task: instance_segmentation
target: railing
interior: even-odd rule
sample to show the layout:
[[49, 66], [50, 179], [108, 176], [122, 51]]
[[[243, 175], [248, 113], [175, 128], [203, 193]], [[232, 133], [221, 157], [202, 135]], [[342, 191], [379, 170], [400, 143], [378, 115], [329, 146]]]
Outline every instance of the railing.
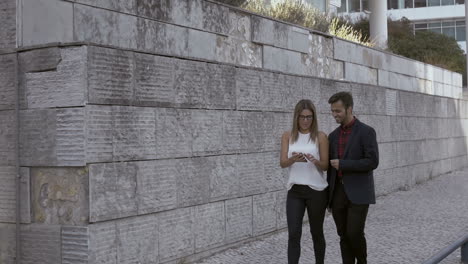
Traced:
[[468, 233], [465, 234], [465, 235], [452, 244], [446, 247], [434, 255], [429, 259], [423, 262], [423, 264], [436, 264], [443, 260], [443, 259], [449, 255], [458, 248], [461, 247], [461, 263], [466, 264], [468, 264]]

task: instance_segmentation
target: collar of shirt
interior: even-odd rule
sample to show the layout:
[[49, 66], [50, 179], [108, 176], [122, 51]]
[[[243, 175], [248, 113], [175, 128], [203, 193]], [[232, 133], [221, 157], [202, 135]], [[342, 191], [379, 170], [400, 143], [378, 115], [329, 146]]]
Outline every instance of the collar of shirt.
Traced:
[[356, 119], [353, 115], [353, 118], [351, 122], [345, 125], [342, 125], [341, 128], [342, 130], [346, 131], [351, 129], [354, 124], [356, 120]]

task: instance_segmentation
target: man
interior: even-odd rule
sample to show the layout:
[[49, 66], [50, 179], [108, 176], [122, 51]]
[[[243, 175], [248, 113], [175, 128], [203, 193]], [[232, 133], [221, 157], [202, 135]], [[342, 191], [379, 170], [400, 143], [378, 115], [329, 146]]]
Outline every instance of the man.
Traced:
[[354, 117], [353, 112], [353, 99], [351, 94], [347, 92], [339, 92], [330, 97], [329, 102], [333, 117], [341, 125], [329, 135], [329, 152], [330, 164], [327, 174], [330, 194], [329, 203], [340, 240], [340, 245], [343, 264], [367, 264], [367, 249], [364, 231], [369, 204], [375, 204], [375, 196], [373, 170], [377, 168], [379, 162], [378, 149], [375, 130]]

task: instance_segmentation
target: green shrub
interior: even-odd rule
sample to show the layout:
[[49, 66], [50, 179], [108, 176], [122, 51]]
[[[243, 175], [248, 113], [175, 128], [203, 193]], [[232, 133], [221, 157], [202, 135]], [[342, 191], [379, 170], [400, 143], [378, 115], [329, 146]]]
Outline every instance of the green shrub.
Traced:
[[368, 46], [374, 46], [374, 43], [368, 40], [368, 37], [363, 35], [360, 31], [355, 29], [352, 25], [347, 23], [343, 23], [341, 19], [336, 18], [335, 17], [330, 25], [329, 32], [330, 34], [341, 38]]

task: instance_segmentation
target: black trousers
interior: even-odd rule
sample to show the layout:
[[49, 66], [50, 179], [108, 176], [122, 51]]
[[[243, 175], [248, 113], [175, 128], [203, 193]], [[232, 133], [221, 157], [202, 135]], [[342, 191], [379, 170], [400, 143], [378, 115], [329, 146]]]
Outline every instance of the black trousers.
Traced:
[[337, 232], [340, 238], [340, 245], [343, 264], [367, 264], [367, 248], [364, 230], [365, 226], [365, 222], [367, 217], [369, 205], [367, 204], [360, 205], [351, 203], [347, 197], [343, 185], [341, 181], [336, 183], [332, 201], [332, 215], [337, 228]]
[[316, 263], [320, 264], [324, 263], [326, 244], [323, 231], [323, 225], [325, 213], [327, 205], [328, 192], [326, 188], [324, 191], [316, 191], [305, 185], [293, 185], [291, 189], [288, 192], [286, 206], [288, 229], [288, 264], [295, 264], [299, 263], [301, 248], [300, 242], [301, 240], [303, 219], [306, 207], [308, 215], [310, 228], [312, 237]]

